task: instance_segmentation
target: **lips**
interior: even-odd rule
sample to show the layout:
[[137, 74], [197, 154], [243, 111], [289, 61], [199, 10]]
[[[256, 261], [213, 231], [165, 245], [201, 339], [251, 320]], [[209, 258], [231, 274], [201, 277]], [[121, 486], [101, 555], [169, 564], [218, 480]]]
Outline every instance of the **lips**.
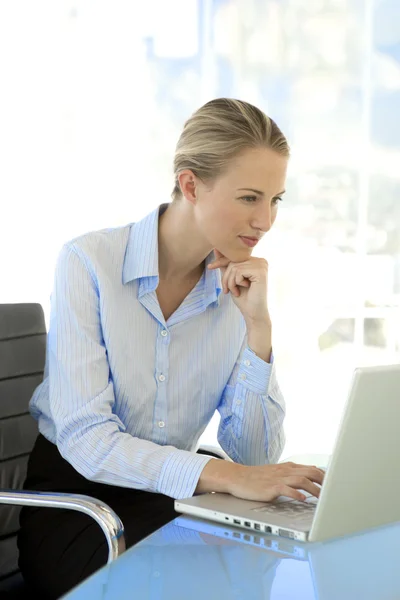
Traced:
[[249, 247], [253, 247], [258, 243], [259, 239], [257, 238], [248, 237], [244, 236], [239, 236], [243, 243]]

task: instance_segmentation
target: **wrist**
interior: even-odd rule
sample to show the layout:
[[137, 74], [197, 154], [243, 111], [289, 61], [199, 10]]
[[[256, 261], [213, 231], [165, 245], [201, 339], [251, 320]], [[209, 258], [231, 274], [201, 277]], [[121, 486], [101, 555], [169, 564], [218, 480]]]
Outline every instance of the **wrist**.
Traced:
[[245, 319], [246, 327], [248, 333], [253, 331], [266, 330], [272, 330], [272, 324], [271, 319], [269, 313], [266, 313], [262, 318], [249, 319], [249, 318]]
[[245, 467], [236, 463], [219, 459], [211, 459], [205, 466], [201, 474], [196, 488], [195, 493], [217, 492], [224, 493], [230, 493], [235, 483], [240, 477], [242, 472]]

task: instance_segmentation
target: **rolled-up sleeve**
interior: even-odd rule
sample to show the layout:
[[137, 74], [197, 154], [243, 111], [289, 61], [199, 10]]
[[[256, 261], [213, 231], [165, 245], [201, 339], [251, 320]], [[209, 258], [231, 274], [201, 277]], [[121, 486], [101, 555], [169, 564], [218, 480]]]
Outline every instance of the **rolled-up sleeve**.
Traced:
[[129, 487], [164, 494], [178, 499], [193, 495], [201, 472], [210, 457], [136, 438], [126, 432], [125, 425], [113, 410], [115, 402], [114, 389], [103, 336], [100, 315], [100, 298], [96, 279], [79, 248], [70, 243], [64, 246], [59, 255], [56, 267], [54, 286], [51, 301], [51, 311], [48, 341], [49, 405], [56, 431], [56, 443], [61, 454], [79, 473], [90, 480], [123, 487]]
[[218, 408], [221, 418], [218, 433], [218, 440], [221, 446], [233, 461], [247, 465], [258, 465], [277, 462], [284, 448], [285, 440], [283, 425], [285, 414], [285, 402], [277, 381], [274, 358], [271, 358], [271, 363], [267, 363], [257, 356], [248, 346], [246, 336], [240, 354], [227, 384], [224, 389]]

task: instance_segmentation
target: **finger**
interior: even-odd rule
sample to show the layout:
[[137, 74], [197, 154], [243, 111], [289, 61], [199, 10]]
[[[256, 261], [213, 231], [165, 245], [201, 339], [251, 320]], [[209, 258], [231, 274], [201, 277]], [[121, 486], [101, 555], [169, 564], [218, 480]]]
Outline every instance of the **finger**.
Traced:
[[213, 269], [221, 267], [220, 262], [222, 260], [226, 261], [227, 259], [220, 251], [215, 248], [213, 249], [214, 255], [214, 260], [211, 261], [207, 267], [209, 269]]
[[301, 467], [296, 469], [296, 475], [300, 476], [304, 476], [311, 480], [312, 481], [322, 485], [324, 478], [324, 472], [319, 469], [315, 467], [305, 467], [301, 468]]
[[325, 471], [315, 466], [309, 466], [307, 465], [290, 462], [286, 462], [284, 463], [280, 463], [280, 464], [292, 467], [293, 468], [300, 469], [298, 468], [305, 469], [303, 468], [313, 469], [317, 471], [319, 473], [324, 477], [326, 473]]
[[318, 466], [313, 465], [313, 468], [317, 469], [317, 470], [323, 474], [324, 477], [326, 474], [326, 467], [325, 469], [317, 467]]
[[232, 264], [229, 268], [228, 272], [226, 274], [226, 284], [228, 291], [230, 291], [233, 295], [237, 297], [241, 295], [239, 289], [236, 284], [236, 278], [237, 274], [234, 269]]
[[284, 496], [292, 498], [296, 500], [303, 501], [305, 501], [306, 497], [306, 496], [297, 490], [290, 486], [283, 484], [279, 484], [281, 485], [276, 486], [276, 495], [270, 500], [274, 500], [280, 496]]
[[232, 262], [227, 258], [224, 257], [216, 260], [215, 260], [208, 264], [207, 268], [210, 269], [220, 268], [224, 268], [230, 264], [228, 263]]
[[235, 283], [238, 288], [243, 287], [245, 288], [249, 288], [251, 284], [252, 283], [241, 274], [236, 274]]
[[[226, 274], [226, 278], [228, 282], [230, 282], [233, 287], [237, 286], [238, 288], [241, 287], [250, 288], [251, 282], [247, 279], [245, 277], [240, 271], [239, 267], [237, 263], [233, 263], [231, 262]], [[230, 281], [230, 276], [232, 278]], [[231, 275], [233, 272], [233, 276]]]
[[245, 284], [249, 281], [236, 269], [235, 274], [235, 283], [237, 287], [246, 287], [248, 286], [242, 284]]
[[222, 282], [222, 286], [223, 290], [224, 293], [228, 293], [229, 289], [229, 280], [230, 274], [232, 270], [232, 264], [230, 264], [226, 269], [223, 274], [221, 282]]
[[249, 288], [251, 284], [248, 280], [244, 278], [241, 282], [240, 284], [237, 284], [242, 287]]
[[237, 273], [233, 270], [235, 269], [230, 269], [230, 272], [228, 276], [228, 287], [231, 292], [235, 297], [239, 297], [240, 295], [240, 291], [237, 285], [236, 286], [236, 281]]
[[291, 487], [303, 490], [309, 493], [318, 498], [320, 494], [320, 488], [314, 483], [307, 478], [302, 476], [290, 476], [284, 478], [285, 483]]

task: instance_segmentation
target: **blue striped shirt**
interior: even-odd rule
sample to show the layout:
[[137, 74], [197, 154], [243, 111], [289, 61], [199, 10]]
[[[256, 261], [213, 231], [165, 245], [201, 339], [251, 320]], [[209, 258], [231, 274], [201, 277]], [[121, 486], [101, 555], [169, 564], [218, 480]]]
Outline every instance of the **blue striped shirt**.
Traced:
[[[210, 458], [196, 453], [199, 439], [217, 409], [221, 417], [218, 434], [219, 443], [233, 461], [249, 465], [277, 462], [284, 445], [283, 421], [285, 412], [284, 402], [275, 377], [275, 367], [259, 358], [248, 346], [244, 319], [229, 294], [221, 294], [221, 275], [219, 270], [205, 270], [197, 284], [166, 323], [155, 294], [158, 283], [158, 218], [168, 205], [164, 204], [138, 222], [126, 226], [87, 233], [65, 244], [58, 255], [53, 287], [44, 379], [36, 389], [31, 400], [31, 412], [38, 421], [40, 432], [57, 446], [62, 456], [80, 473], [89, 480], [165, 494], [174, 498], [183, 498], [193, 495], [202, 470]], [[212, 251], [206, 260], [206, 265], [215, 258]]]

